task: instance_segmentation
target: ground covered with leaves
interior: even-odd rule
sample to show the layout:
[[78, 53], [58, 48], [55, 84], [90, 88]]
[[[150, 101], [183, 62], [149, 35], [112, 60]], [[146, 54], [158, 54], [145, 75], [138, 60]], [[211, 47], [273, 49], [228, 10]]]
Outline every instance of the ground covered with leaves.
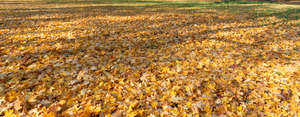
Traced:
[[224, 4], [211, 6], [206, 3], [202, 5], [198, 4], [181, 3], [150, 1], [120, 2], [48, 2], [40, 1], [34, 2], [18, 1], [0, 1], [0, 116], [44, 116], [48, 117], [63, 116], [194, 116], [300, 116], [300, 20], [296, 17], [288, 18], [296, 14], [281, 15], [277, 12], [267, 14], [244, 12], [235, 12], [229, 9], [252, 9], [267, 11], [267, 6], [278, 6], [273, 8], [298, 8], [293, 10], [299, 10], [299, 5], [289, 5], [267, 4], [262, 7], [252, 6], [254, 4]]

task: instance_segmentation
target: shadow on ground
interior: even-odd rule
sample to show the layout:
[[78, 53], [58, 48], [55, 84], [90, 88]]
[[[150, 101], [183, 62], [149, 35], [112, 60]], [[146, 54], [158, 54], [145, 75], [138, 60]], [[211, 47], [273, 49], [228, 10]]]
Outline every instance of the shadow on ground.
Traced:
[[[70, 90], [74, 85], [67, 84], [68, 78], [74, 79], [74, 76], [60, 76], [61, 71], [66, 70], [74, 72], [75, 76], [81, 71], [96, 65], [105, 67], [103, 71], [118, 75], [118, 79], [130, 80], [129, 76], [133, 74], [141, 75], [147, 71], [157, 75], [157, 80], [164, 80], [160, 70], [162, 65], [174, 67], [179, 62], [193, 63], [191, 61], [198, 62], [204, 58], [210, 58], [209, 62], [205, 62], [202, 68], [197, 69], [187, 75], [197, 78], [206, 73], [212, 82], [214, 78], [229, 77], [237, 74], [239, 70], [257, 69], [270, 61], [284, 64], [300, 60], [295, 57], [298, 48], [280, 47], [281, 45], [292, 43], [297, 36], [295, 32], [299, 24], [288, 23], [284, 18], [291, 22], [298, 18], [288, 17], [300, 12], [298, 8], [274, 13], [257, 13], [252, 9], [263, 8], [263, 3], [253, 6], [234, 6], [238, 4], [253, 4], [251, 3], [198, 3], [143, 1], [137, 1], [119, 4], [112, 4], [108, 2], [87, 2], [87, 4], [79, 4], [71, 2], [48, 2], [48, 4], [27, 2], [14, 2], [1, 2], [0, 13], [0, 59], [1, 69], [9, 69], [1, 73], [0, 82], [14, 87], [5, 89], [5, 93], [14, 90], [22, 92], [39, 90], [40, 85], [49, 90], [51, 86], [63, 86], [61, 90], [62, 94], [42, 96], [38, 100], [43, 100], [46, 96], [51, 101], [55, 102], [59, 99], [63, 99], [66, 95], [77, 98], [79, 92]], [[42, 84], [37, 82], [40, 74], [46, 74], [50, 79]], [[88, 73], [99, 79], [103, 73], [97, 73], [91, 69]], [[241, 87], [236, 83], [232, 83], [230, 87]], [[36, 105], [28, 105], [28, 111]], [[232, 99], [240, 101], [246, 100], [246, 96], [242, 99]], [[66, 80], [60, 84], [57, 79]], [[24, 83], [32, 80], [32, 84]], [[136, 5], [132, 3], [141, 3], [141, 5]], [[136, 76], [136, 83], [140, 77]], [[20, 82], [13, 82], [16, 78]], [[278, 38], [269, 38], [270, 35]], [[223, 65], [217, 65], [221, 61]], [[233, 61], [231, 65], [228, 61]], [[34, 69], [29, 69], [35, 65]], [[191, 69], [196, 67], [192, 65]]]

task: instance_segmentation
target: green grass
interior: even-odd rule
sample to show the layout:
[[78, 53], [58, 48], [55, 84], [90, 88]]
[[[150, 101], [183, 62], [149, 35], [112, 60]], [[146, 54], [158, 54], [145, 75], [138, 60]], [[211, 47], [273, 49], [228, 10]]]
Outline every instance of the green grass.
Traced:
[[159, 7], [163, 9], [168, 8], [170, 8], [174, 10], [179, 9], [195, 9], [199, 10], [214, 9], [218, 11], [224, 11], [239, 14], [243, 13], [244, 14], [248, 14], [252, 16], [261, 17], [274, 16], [278, 18], [291, 19], [296, 20], [300, 18], [300, 5], [289, 5], [285, 4], [273, 3], [265, 1], [236, 1], [214, 2], [202, 1], [194, 2], [196, 1], [191, 2], [187, 2], [185, 1], [181, 2], [175, 1], [177, 2], [168, 1], [138, 0], [95, 0], [85, 1], [63, 0], [45, 0], [49, 3], [83, 3], [104, 4], [119, 4], [134, 5], [138, 7], [144, 7], [150, 9], [155, 6], [155, 8]]

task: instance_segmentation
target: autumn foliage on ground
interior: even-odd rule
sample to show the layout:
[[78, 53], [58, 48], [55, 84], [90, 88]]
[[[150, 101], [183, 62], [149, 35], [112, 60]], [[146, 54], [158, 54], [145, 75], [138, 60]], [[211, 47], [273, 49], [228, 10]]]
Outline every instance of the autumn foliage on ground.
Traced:
[[52, 2], [0, 1], [0, 116], [14, 117], [21, 116], [42, 116], [46, 117], [63, 116], [133, 116], [286, 116], [299, 116], [300, 110], [300, 19], [290, 19], [274, 16], [261, 16], [250, 13], [236, 13], [211, 7], [184, 9], [177, 6], [169, 7], [158, 2], [116, 3], [72, 2], [58, 3]]

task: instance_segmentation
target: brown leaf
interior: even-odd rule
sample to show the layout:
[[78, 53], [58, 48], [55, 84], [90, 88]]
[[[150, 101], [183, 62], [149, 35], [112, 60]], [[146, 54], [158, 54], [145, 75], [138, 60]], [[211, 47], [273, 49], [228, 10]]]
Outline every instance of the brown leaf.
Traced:
[[116, 112], [112, 114], [111, 117], [122, 117], [122, 112]]

